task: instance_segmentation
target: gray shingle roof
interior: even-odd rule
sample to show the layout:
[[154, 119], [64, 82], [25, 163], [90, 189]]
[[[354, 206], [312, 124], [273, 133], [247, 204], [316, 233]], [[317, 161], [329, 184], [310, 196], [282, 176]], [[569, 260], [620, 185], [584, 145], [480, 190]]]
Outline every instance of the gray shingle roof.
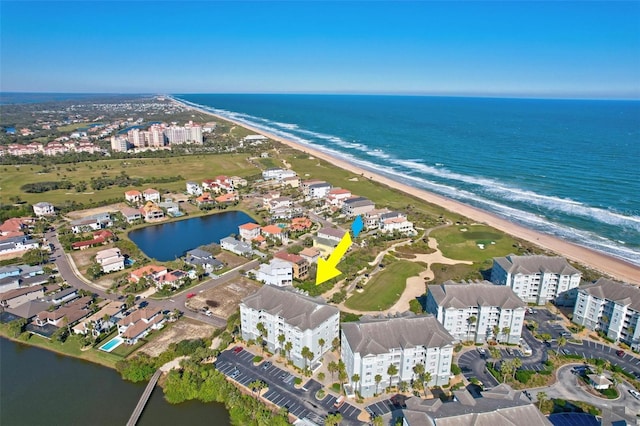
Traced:
[[523, 274], [528, 275], [543, 272], [549, 272], [562, 275], [568, 275], [581, 274], [581, 272], [569, 264], [565, 258], [540, 255], [521, 256], [509, 255], [510, 256], [494, 258], [494, 262], [500, 265], [506, 271], [512, 274]]
[[352, 207], [359, 207], [371, 205], [375, 205], [376, 204], [372, 201], [364, 197], [355, 197], [345, 200], [343, 204]]
[[525, 304], [514, 292], [510, 287], [495, 285], [487, 281], [482, 281], [478, 283], [456, 283], [452, 281], [448, 281], [443, 284], [436, 286], [429, 286], [429, 292], [439, 306], [446, 308], [458, 308], [462, 309], [474, 306], [498, 306], [504, 309], [509, 309], [524, 308]]
[[640, 287], [625, 283], [618, 282], [604, 278], [600, 278], [596, 283], [590, 284], [580, 287], [580, 290], [588, 293], [595, 297], [612, 300], [619, 304], [629, 306], [630, 308], [640, 312]]
[[276, 287], [268, 285], [264, 285], [255, 293], [243, 299], [242, 302], [245, 306], [255, 310], [262, 310], [272, 315], [281, 317], [289, 324], [302, 330], [314, 329], [331, 317], [339, 313], [339, 310], [335, 307], [327, 305], [325, 301], [321, 298], [314, 298], [300, 293], [291, 287]]
[[454, 339], [437, 320], [433, 315], [416, 316], [412, 314], [407, 314], [401, 317], [383, 318], [364, 317], [358, 322], [342, 323], [342, 330], [350, 347], [354, 353], [359, 353], [363, 356], [387, 353], [393, 348], [409, 348], [421, 346], [428, 347], [443, 347], [452, 343]]

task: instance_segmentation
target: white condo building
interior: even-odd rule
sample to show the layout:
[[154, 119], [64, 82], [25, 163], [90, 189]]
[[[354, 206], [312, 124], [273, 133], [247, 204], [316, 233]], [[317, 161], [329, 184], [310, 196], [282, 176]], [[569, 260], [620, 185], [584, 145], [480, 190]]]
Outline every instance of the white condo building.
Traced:
[[494, 258], [494, 262], [491, 274], [491, 283], [509, 286], [524, 302], [542, 305], [556, 298], [569, 290], [579, 286], [581, 278], [581, 272], [569, 264], [565, 258], [539, 255], [523, 256], [510, 255], [505, 257]]
[[[331, 346], [333, 340], [339, 336], [339, 311], [336, 307], [330, 306], [321, 298], [313, 298], [303, 294], [291, 287], [285, 287], [263, 286], [255, 293], [243, 299], [240, 305], [242, 336], [244, 340], [258, 340], [260, 335], [257, 324], [262, 323], [266, 331], [266, 344], [269, 350], [273, 352], [277, 350], [284, 352], [286, 343], [291, 341], [292, 347], [290, 352], [285, 354], [298, 367], [310, 366], [322, 356]], [[302, 349], [307, 346], [313, 354], [313, 359], [309, 362], [302, 357]], [[278, 339], [279, 334], [286, 336], [284, 345]], [[320, 345], [320, 339], [324, 339], [324, 345]]]
[[508, 287], [494, 285], [486, 281], [479, 283], [456, 283], [452, 281], [448, 281], [438, 286], [429, 286], [426, 304], [427, 312], [434, 314], [447, 331], [458, 341], [473, 341], [477, 343], [484, 343], [493, 338], [501, 342], [517, 344], [520, 339], [525, 316], [525, 303]]
[[637, 286], [601, 278], [595, 283], [579, 287], [572, 321], [589, 329], [606, 333], [607, 337], [616, 341], [622, 341], [636, 351], [640, 350], [640, 288]]
[[[387, 387], [391, 381], [396, 384], [400, 381], [410, 382], [415, 376], [414, 365], [423, 364], [426, 372], [431, 374], [430, 386], [447, 384], [450, 378], [454, 339], [432, 315], [418, 316], [409, 313], [400, 317], [384, 318], [376, 318], [365, 316], [358, 322], [343, 323], [341, 337], [341, 357], [345, 364], [349, 380], [356, 374], [360, 377], [359, 383], [352, 383], [353, 387], [365, 397], [371, 396]], [[398, 373], [390, 378], [388, 371], [390, 365], [396, 365]], [[376, 375], [381, 376], [381, 381], [376, 385]]]

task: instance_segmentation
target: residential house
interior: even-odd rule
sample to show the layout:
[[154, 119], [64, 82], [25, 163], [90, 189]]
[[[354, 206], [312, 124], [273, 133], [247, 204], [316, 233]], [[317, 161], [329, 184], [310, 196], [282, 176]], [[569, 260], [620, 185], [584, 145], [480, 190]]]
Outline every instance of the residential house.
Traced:
[[262, 178], [265, 180], [276, 180], [278, 177], [283, 171], [283, 169], [277, 168], [270, 168], [268, 169], [263, 171], [262, 174]]
[[183, 285], [186, 278], [190, 275], [184, 271], [180, 270], [170, 270], [165, 274], [160, 275], [155, 277], [154, 282], [158, 289], [165, 289], [169, 287], [173, 289], [177, 289]]
[[320, 252], [317, 248], [313, 247], [306, 247], [298, 254], [302, 257], [310, 264], [317, 263], [318, 259], [319, 258], [321, 253]]
[[277, 198], [273, 198], [268, 201], [266, 205], [267, 209], [272, 212], [272, 211], [280, 209], [291, 209], [293, 203], [290, 197], [279, 197]]
[[187, 181], [186, 184], [186, 190], [187, 194], [197, 196], [202, 195], [203, 191], [203, 189], [197, 182], [191, 181]]
[[321, 228], [318, 232], [316, 237], [313, 240], [313, 247], [317, 248], [321, 253], [322, 257], [328, 255], [339, 243], [346, 232], [347, 231], [337, 228]]
[[54, 206], [50, 203], [46, 202], [38, 202], [32, 206], [35, 216], [38, 217], [48, 216], [55, 215], [55, 210]]
[[242, 241], [251, 241], [260, 235], [261, 226], [255, 223], [246, 223], [239, 226], [239, 236]]
[[199, 265], [203, 267], [206, 273], [210, 273], [216, 270], [222, 269], [224, 266], [224, 264], [218, 260], [210, 253], [206, 251], [199, 249], [194, 249], [186, 252], [185, 263], [195, 266]]
[[77, 289], [73, 287], [70, 287], [59, 291], [49, 296], [50, 301], [55, 305], [59, 305], [65, 303], [74, 299], [80, 297]]
[[132, 223], [138, 220], [142, 220], [142, 215], [140, 211], [140, 210], [128, 207], [125, 207], [120, 210], [120, 212], [128, 223]]
[[180, 211], [179, 204], [175, 202], [171, 201], [163, 201], [158, 204], [159, 207], [166, 211], [167, 215], [168, 215], [172, 217], [178, 217], [184, 215]]
[[87, 232], [94, 231], [107, 228], [113, 226], [113, 222], [109, 213], [101, 213], [86, 217], [81, 219], [75, 220], [70, 223], [71, 227], [73, 233], [82, 233]]
[[416, 233], [412, 222], [408, 221], [406, 214], [396, 211], [392, 212], [384, 213], [380, 215], [378, 229], [383, 233], [388, 233], [397, 232], [404, 235], [415, 235]]
[[87, 306], [93, 299], [89, 296], [85, 296], [59, 307], [52, 311], [43, 311], [37, 314], [34, 321], [36, 325], [41, 327], [50, 324], [56, 327], [73, 326], [78, 321], [85, 317], [89, 316], [92, 312]]
[[140, 212], [145, 221], [156, 220], [164, 218], [164, 211], [157, 205], [151, 201], [147, 201], [145, 205], [140, 208]]
[[221, 204], [232, 204], [238, 201], [239, 201], [239, 196], [237, 192], [233, 191], [220, 195], [215, 198], [216, 203]]
[[284, 186], [287, 186], [293, 188], [299, 188], [301, 183], [301, 179], [296, 175], [296, 176], [287, 177], [282, 179], [281, 181]]
[[291, 231], [296, 232], [304, 231], [309, 229], [313, 227], [313, 223], [309, 218], [305, 217], [297, 217], [292, 219], [289, 228]]
[[208, 192], [204, 192], [202, 195], [198, 196], [195, 200], [196, 205], [200, 208], [200, 207], [210, 205], [214, 205], [215, 203], [215, 199], [210, 195], [212, 194]]
[[224, 175], [220, 175], [215, 177], [215, 182], [221, 190], [228, 192], [234, 191], [234, 187], [229, 177], [228, 177]]
[[363, 221], [365, 229], [370, 230], [379, 228], [380, 222], [380, 217], [383, 215], [392, 212], [386, 208], [380, 209], [375, 209], [365, 212], [363, 216]]
[[344, 201], [352, 197], [351, 191], [345, 189], [339, 188], [332, 188], [328, 193], [326, 199], [326, 204], [331, 207], [337, 209], [341, 209]]
[[342, 213], [349, 217], [353, 217], [364, 214], [369, 211], [373, 210], [375, 208], [375, 204], [370, 200], [364, 197], [359, 197], [355, 196], [343, 201]]
[[124, 265], [125, 257], [121, 253], [119, 248], [109, 248], [111, 249], [100, 250], [96, 255], [96, 262], [101, 266], [102, 272], [106, 274], [112, 272], [119, 271], [124, 269]]
[[324, 199], [328, 194], [332, 187], [329, 183], [321, 181], [317, 181], [308, 185], [303, 184], [303, 191], [306, 190], [305, 196], [310, 199]]
[[[326, 352], [330, 349], [332, 341], [339, 336], [339, 311], [336, 307], [328, 305], [322, 298], [314, 298], [306, 295], [290, 287], [279, 287], [264, 285], [257, 292], [243, 299], [240, 305], [242, 339], [247, 340], [257, 340], [262, 335], [258, 329], [258, 324], [262, 324], [267, 332], [265, 338], [267, 347], [271, 352], [279, 351], [284, 354], [284, 347], [289, 341], [292, 345], [292, 349], [285, 355], [298, 367], [302, 368], [313, 365]], [[303, 359], [302, 351], [306, 346], [312, 354], [312, 360]], [[284, 344], [279, 341], [279, 335], [284, 335]], [[321, 339], [325, 344], [320, 344]]]
[[274, 258], [267, 264], [260, 264], [256, 274], [256, 279], [266, 284], [277, 286], [283, 286], [292, 285], [293, 275], [293, 268], [290, 263], [276, 258]]
[[508, 256], [495, 258], [491, 274], [491, 282], [498, 285], [505, 285], [511, 287], [514, 291], [524, 302], [542, 305], [560, 296], [565, 292], [579, 286], [581, 278], [581, 272], [569, 264], [565, 258], [539, 255], [521, 256], [510, 255]]
[[[360, 382], [351, 384], [365, 397], [372, 396], [380, 390], [390, 385], [391, 380], [395, 383], [399, 381], [410, 382], [415, 376], [413, 369], [417, 364], [422, 364], [430, 375], [431, 379], [429, 386], [448, 384], [451, 373], [451, 364], [453, 356], [453, 345], [454, 339], [433, 315], [419, 316], [409, 313], [402, 316], [383, 318], [364, 316], [357, 322], [343, 323], [341, 337], [341, 358], [345, 363], [347, 375], [350, 379], [356, 374], [360, 376]], [[398, 373], [391, 378], [387, 372], [391, 364], [396, 366]], [[378, 374], [383, 377], [380, 383], [376, 383], [375, 378]]]
[[272, 191], [267, 193], [262, 197], [263, 203], [263, 207], [268, 208], [271, 201], [279, 198], [280, 196], [280, 192], [278, 191]]
[[125, 343], [132, 345], [136, 343], [140, 339], [146, 336], [153, 330], [161, 329], [165, 323], [165, 319], [160, 310], [148, 308], [141, 309], [138, 309], [118, 321], [118, 333], [125, 341]]
[[137, 204], [142, 203], [143, 199], [142, 193], [140, 191], [136, 190], [130, 190], [125, 192], [125, 200], [130, 203], [137, 205]]
[[396, 407], [381, 416], [383, 425], [400, 424], [404, 426], [448, 426], [487, 425], [550, 426], [554, 424], [541, 413], [529, 397], [522, 391], [516, 391], [506, 384], [500, 384], [490, 390], [484, 390], [471, 393], [470, 388], [464, 388], [453, 391], [453, 399], [445, 402], [439, 398], [426, 399], [415, 397], [403, 398], [404, 403]]
[[426, 303], [426, 311], [435, 315], [437, 319], [452, 336], [457, 341], [472, 341], [476, 343], [485, 343], [491, 339], [504, 343], [515, 344], [519, 343], [525, 316], [525, 303], [507, 286], [498, 286], [486, 281], [478, 283], [456, 283], [452, 281], [448, 281], [443, 284], [435, 286], [429, 286]]
[[38, 241], [26, 236], [17, 236], [15, 237], [11, 237], [0, 240], [0, 255], [8, 254], [12, 253], [16, 253], [39, 248], [40, 244]]
[[84, 319], [77, 324], [73, 328], [74, 333], [83, 335], [90, 334], [96, 337], [105, 332], [109, 331], [116, 323], [119, 318], [122, 318], [122, 312], [125, 305], [120, 301], [106, 301], [102, 302], [99, 310], [92, 315]]
[[154, 282], [160, 277], [168, 273], [167, 268], [162, 266], [156, 265], [147, 265], [132, 271], [129, 275], [129, 281], [137, 283], [142, 278], [148, 279]]
[[572, 321], [577, 324], [585, 326], [588, 330], [601, 331], [606, 334], [607, 338], [627, 344], [635, 351], [640, 351], [640, 290], [639, 286], [613, 281], [605, 278], [601, 278], [594, 283], [582, 286], [578, 288], [577, 300], [574, 308]]
[[248, 184], [247, 180], [241, 177], [237, 176], [230, 176], [229, 180], [233, 188], [246, 187]]
[[288, 238], [284, 229], [276, 225], [269, 225], [261, 228], [261, 234], [268, 240], [270, 239], [274, 241], [279, 241], [285, 244], [288, 242]]
[[145, 202], [149, 202], [158, 203], [161, 201], [159, 191], [156, 190], [151, 188], [147, 188], [149, 189], [144, 190], [142, 194]]
[[0, 293], [0, 306], [7, 308], [15, 308], [29, 301], [38, 299], [44, 296], [44, 287], [39, 285], [35, 286], [25, 287], [13, 289], [6, 292]]
[[109, 241], [113, 240], [114, 236], [112, 232], [107, 230], [101, 230], [93, 233], [93, 239], [76, 242], [71, 244], [72, 249], [77, 250], [82, 250], [99, 245], [105, 244]]
[[293, 278], [299, 280], [304, 280], [308, 278], [309, 270], [309, 263], [306, 259], [299, 255], [286, 252], [287, 251], [280, 251], [275, 254], [274, 257], [289, 263], [293, 269]]
[[220, 244], [222, 249], [226, 250], [239, 255], [248, 257], [253, 254], [253, 250], [250, 244], [243, 241], [239, 241], [231, 237], [226, 237], [220, 240]]

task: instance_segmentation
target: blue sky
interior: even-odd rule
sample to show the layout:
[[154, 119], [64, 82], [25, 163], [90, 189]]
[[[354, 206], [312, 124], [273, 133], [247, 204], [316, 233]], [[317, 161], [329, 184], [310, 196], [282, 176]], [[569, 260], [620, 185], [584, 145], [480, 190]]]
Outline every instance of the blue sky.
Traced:
[[0, 1], [0, 90], [7, 91], [202, 93], [382, 93], [611, 98], [640, 98], [640, 2], [207, 2], [26, 2]]

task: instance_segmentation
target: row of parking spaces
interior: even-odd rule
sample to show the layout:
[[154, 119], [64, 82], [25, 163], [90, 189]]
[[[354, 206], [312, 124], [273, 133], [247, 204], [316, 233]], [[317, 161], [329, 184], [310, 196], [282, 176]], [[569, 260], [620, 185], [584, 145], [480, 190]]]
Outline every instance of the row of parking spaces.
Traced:
[[522, 370], [538, 371], [542, 371], [545, 370], [545, 366], [541, 364], [532, 364], [530, 365], [523, 365], [519, 368]]
[[381, 416], [392, 411], [393, 405], [390, 399], [386, 399], [369, 405], [365, 408], [370, 415], [374, 417]]
[[505, 348], [507, 349], [501, 348], [503, 349], [499, 349], [502, 358], [518, 357], [521, 358], [525, 357], [525, 355], [521, 350], [512, 348]]
[[248, 386], [248, 384], [257, 379], [256, 378], [247, 374], [239, 369], [235, 366], [233, 364], [222, 362], [216, 365], [217, 369], [227, 376], [233, 379], [244, 386]]
[[238, 361], [249, 364], [253, 360], [254, 356], [252, 353], [245, 350], [243, 350], [234, 356], [237, 356]]
[[341, 407], [337, 409], [333, 406], [338, 398], [330, 394], [322, 400], [317, 402], [329, 412], [339, 411], [343, 416], [345, 418], [351, 418], [356, 419], [358, 415], [360, 410], [356, 407], [347, 403], [343, 403]]
[[270, 389], [265, 395], [264, 393], [264, 398], [268, 400], [278, 406], [287, 408], [288, 412], [296, 417], [301, 418], [308, 416], [311, 413], [301, 405], [298, 399], [274, 389], [275, 390]]
[[633, 356], [626, 352], [622, 352], [623, 356], [618, 356], [617, 353], [618, 349], [595, 342], [585, 340], [582, 345], [588, 348], [593, 348], [598, 351], [604, 352], [610, 354], [616, 354], [620, 360], [627, 362], [625, 363], [634, 364], [640, 367], [640, 358]]

